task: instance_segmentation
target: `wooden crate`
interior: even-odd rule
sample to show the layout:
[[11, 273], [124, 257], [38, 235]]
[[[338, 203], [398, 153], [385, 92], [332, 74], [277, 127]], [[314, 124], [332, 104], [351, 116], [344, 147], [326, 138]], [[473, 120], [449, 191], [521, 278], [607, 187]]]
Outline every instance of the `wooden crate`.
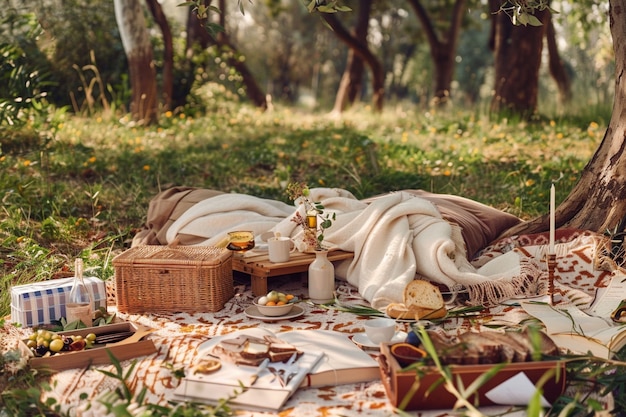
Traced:
[[174, 247], [149, 245], [132, 248], [114, 258], [116, 289], [116, 300], [118, 311], [126, 313], [177, 312], [213, 312], [221, 310], [226, 302], [234, 295], [234, 289], [232, 267], [232, 252], [226, 249], [203, 246], [178, 246]]
[[[406, 400], [405, 411], [412, 410], [430, 410], [434, 409], [449, 410], [455, 405], [456, 397], [447, 390], [441, 382], [442, 377], [435, 368], [425, 367], [418, 369], [403, 369], [390, 351], [391, 344], [381, 344], [381, 354], [378, 358], [380, 364], [381, 378], [390, 402], [394, 407], [398, 407]], [[566, 379], [565, 361], [551, 360], [549, 361], [521, 362], [503, 364], [496, 374], [487, 379], [470, 399], [473, 404], [481, 406], [500, 405], [521, 405], [495, 403], [486, 395], [489, 391], [499, 386], [519, 374], [523, 374], [535, 385], [545, 377], [546, 373], [554, 371], [554, 374], [547, 378], [542, 388], [543, 396], [549, 403], [553, 403], [564, 391]], [[476, 365], [451, 365], [450, 369], [455, 382], [462, 381], [464, 387], [468, 387], [477, 379], [497, 365], [491, 364], [480, 364]]]

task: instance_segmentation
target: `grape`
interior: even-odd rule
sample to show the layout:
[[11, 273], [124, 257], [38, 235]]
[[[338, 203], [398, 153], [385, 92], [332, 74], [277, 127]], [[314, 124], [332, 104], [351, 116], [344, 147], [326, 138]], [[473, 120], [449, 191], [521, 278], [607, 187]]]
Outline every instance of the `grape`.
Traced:
[[48, 348], [43, 346], [37, 346], [35, 349], [35, 353], [39, 356], [43, 356], [48, 352]]

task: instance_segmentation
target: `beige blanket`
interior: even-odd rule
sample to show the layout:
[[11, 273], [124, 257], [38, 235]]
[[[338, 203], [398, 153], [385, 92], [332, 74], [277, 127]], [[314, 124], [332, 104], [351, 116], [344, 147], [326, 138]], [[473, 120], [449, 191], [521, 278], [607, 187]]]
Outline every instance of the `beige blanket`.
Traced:
[[[326, 245], [355, 253], [353, 260], [338, 266], [336, 275], [357, 287], [362, 296], [376, 308], [383, 309], [389, 302], [401, 302], [403, 289], [410, 280], [420, 277], [445, 285], [450, 288], [462, 286], [470, 290], [475, 302], [491, 304], [516, 296], [529, 295], [529, 289], [535, 291], [540, 287], [536, 282], [545, 277], [539, 268], [535, 267], [532, 260], [522, 259], [517, 252], [507, 253], [476, 270], [467, 260], [464, 243], [459, 228], [444, 219], [432, 203], [407, 192], [398, 192], [379, 197], [368, 204], [357, 199], [348, 190], [317, 188], [311, 190], [311, 198], [322, 203], [328, 213], [334, 212], [337, 218], [325, 234]], [[166, 239], [169, 244], [182, 236], [195, 235], [196, 244], [214, 245], [221, 241], [226, 233], [233, 230], [252, 230], [258, 236], [271, 230], [293, 238], [297, 243], [301, 241], [302, 230], [291, 220], [296, 210], [303, 210], [284, 203], [241, 194], [222, 194], [197, 203], [182, 214], [167, 230]]]

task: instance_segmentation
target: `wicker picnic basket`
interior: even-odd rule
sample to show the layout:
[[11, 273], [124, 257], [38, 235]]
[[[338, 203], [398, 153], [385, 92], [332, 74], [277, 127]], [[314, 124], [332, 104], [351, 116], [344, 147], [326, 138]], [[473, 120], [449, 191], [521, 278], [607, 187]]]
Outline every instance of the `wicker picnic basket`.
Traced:
[[150, 245], [134, 247], [115, 257], [112, 262], [115, 268], [116, 300], [118, 311], [126, 313], [167, 312], [212, 312], [221, 310], [226, 302], [234, 295], [234, 289], [232, 267], [232, 252], [226, 249], [203, 246], [159, 246]]

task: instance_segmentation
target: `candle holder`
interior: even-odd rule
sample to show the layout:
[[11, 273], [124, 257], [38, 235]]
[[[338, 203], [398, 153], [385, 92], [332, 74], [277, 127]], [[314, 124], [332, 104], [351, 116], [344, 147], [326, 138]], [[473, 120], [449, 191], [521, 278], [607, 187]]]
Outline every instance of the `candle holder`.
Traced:
[[554, 278], [556, 266], [556, 253], [551, 253], [547, 255], [548, 280], [548, 290], [550, 298], [550, 304], [553, 305], [555, 304], [554, 299], [555, 288], [554, 285]]

